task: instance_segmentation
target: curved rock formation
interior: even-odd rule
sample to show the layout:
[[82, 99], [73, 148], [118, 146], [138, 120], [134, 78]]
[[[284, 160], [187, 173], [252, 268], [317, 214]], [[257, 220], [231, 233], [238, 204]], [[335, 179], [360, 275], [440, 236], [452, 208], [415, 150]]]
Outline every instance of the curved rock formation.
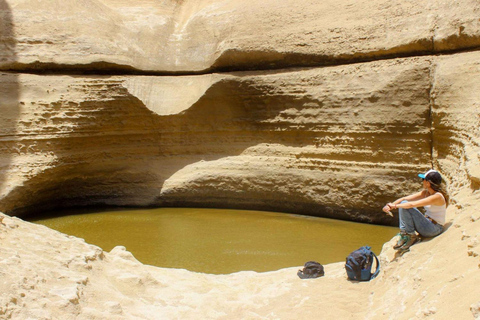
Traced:
[[84, 77], [19, 75], [17, 79], [21, 94], [19, 103], [22, 111], [16, 122], [18, 134], [8, 141], [10, 150], [16, 150], [17, 165], [10, 165], [9, 188], [3, 190], [2, 210], [18, 214], [55, 205], [83, 205], [96, 204], [131, 205], [220, 206], [276, 210], [365, 221], [387, 222], [384, 214], [378, 212], [378, 207], [393, 195], [416, 186], [415, 173], [430, 165], [431, 138], [430, 117], [431, 58], [413, 58], [325, 68], [253, 74], [249, 73], [180, 77]]
[[[143, 266], [121, 247], [108, 253], [71, 237], [0, 214], [1, 317], [18, 319], [197, 318], [199, 313], [206, 318], [313, 318], [321, 309], [326, 318], [422, 318], [432, 316], [441, 319], [480, 317], [479, 271], [480, 135], [480, 101], [479, 2], [474, 0], [446, 1], [301, 1], [143, 1], [134, 3], [117, 0], [45, 1], [25, 0], [0, 0], [0, 210], [15, 216], [57, 207], [96, 205], [139, 206], [184, 205], [266, 209], [388, 224], [396, 223], [378, 211], [383, 202], [418, 188], [417, 173], [433, 166], [441, 170], [448, 182], [452, 199], [445, 234], [416, 246], [401, 259], [386, 247], [382, 254], [383, 273], [372, 283], [354, 284], [346, 281], [342, 263], [325, 266], [327, 277], [307, 282], [298, 280], [292, 268], [264, 274], [245, 272], [223, 277]], [[356, 303], [345, 307], [345, 296]]]
[[[417, 188], [416, 174], [438, 161], [432, 154], [433, 148], [443, 142], [436, 140], [439, 124], [436, 101], [441, 101], [443, 95], [435, 90], [444, 80], [442, 65], [451, 58], [434, 56], [386, 59], [392, 55], [413, 55], [475, 47], [478, 22], [472, 16], [480, 7], [468, 1], [446, 12], [442, 1], [410, 2], [394, 5], [370, 1], [364, 15], [357, 15], [358, 6], [366, 3], [281, 4], [241, 6], [235, 2], [143, 2], [133, 7], [121, 1], [62, 2], [53, 7], [43, 2], [10, 1], [2, 7], [3, 15], [10, 17], [11, 31], [3, 36], [3, 45], [11, 49], [2, 51], [1, 67], [5, 70], [107, 72], [115, 64], [116, 71], [191, 72], [220, 69], [272, 67], [358, 61], [379, 58], [384, 60], [328, 67], [208, 74], [195, 76], [69, 75], [38, 75], [4, 72], [0, 77], [5, 94], [1, 96], [2, 182], [0, 189], [0, 210], [17, 215], [59, 206], [94, 205], [150, 205], [205, 206], [274, 210], [389, 224], [396, 222], [377, 210], [381, 204], [398, 194]], [[276, 55], [267, 48], [269, 43], [279, 51], [297, 56], [309, 55], [308, 64]], [[246, 31], [252, 20], [264, 21], [253, 36]], [[477, 146], [470, 142], [469, 162], [474, 163]], [[468, 166], [468, 178], [475, 186], [478, 174]], [[304, 37], [312, 38], [308, 46], [295, 45]], [[212, 52], [198, 49], [199, 44], [216, 49]], [[475, 61], [476, 54], [458, 53]], [[58, 24], [51, 15], [62, 16], [62, 23]], [[230, 52], [235, 57], [218, 64]], [[428, 43], [423, 50], [411, 44]], [[281, 22], [292, 28], [274, 27]], [[302, 19], [298, 20], [295, 12], [302, 12]]]

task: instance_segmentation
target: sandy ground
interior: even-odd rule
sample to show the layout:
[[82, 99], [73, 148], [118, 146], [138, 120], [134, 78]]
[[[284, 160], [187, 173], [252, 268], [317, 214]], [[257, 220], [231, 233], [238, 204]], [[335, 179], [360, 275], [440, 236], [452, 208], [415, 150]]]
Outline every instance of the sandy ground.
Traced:
[[380, 256], [382, 269], [378, 278], [371, 282], [361, 283], [347, 281], [343, 262], [325, 265], [325, 277], [309, 280], [300, 280], [296, 275], [297, 268], [289, 268], [267, 273], [242, 272], [226, 275], [211, 275], [180, 270], [159, 268], [140, 264], [125, 248], [117, 247], [110, 252], [106, 252], [79, 239], [19, 219], [1, 215], [0, 233], [2, 246], [0, 252], [1, 281], [0, 316], [6, 319], [313, 319], [468, 319], [480, 317], [480, 260], [479, 256], [480, 216], [475, 208], [479, 198], [479, 191], [464, 196], [462, 208], [449, 207], [448, 229], [440, 236], [418, 244], [400, 258], [391, 247], [395, 239], [385, 244]]

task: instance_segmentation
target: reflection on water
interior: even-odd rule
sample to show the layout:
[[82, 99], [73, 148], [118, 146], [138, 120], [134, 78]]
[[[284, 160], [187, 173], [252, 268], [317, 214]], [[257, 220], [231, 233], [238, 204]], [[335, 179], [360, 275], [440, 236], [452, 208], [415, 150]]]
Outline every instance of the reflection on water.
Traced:
[[218, 274], [230, 273], [243, 270], [270, 271], [286, 267], [301, 266], [307, 261], [314, 260], [324, 264], [343, 261], [350, 252], [364, 245], [370, 245], [378, 255], [383, 244], [397, 233], [397, 228], [364, 224], [328, 219], [269, 212], [215, 209], [161, 208], [157, 209], [114, 211], [36, 218], [35, 222], [68, 234], [83, 238], [89, 243], [97, 245], [107, 251], [118, 245], [124, 246], [142, 263], [163, 267], [182, 268], [193, 271]]

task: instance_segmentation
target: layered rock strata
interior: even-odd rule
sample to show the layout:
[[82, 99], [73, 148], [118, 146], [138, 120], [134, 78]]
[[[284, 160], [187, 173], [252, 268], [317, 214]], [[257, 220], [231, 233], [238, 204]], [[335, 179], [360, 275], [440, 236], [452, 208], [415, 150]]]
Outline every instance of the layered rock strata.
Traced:
[[[442, 145], [440, 112], [441, 92], [433, 91], [444, 79], [437, 72], [446, 58], [425, 56], [328, 67], [210, 74], [191, 76], [36, 75], [8, 72], [1, 73], [0, 190], [0, 210], [17, 215], [59, 206], [93, 205], [182, 206], [206, 206], [273, 210], [390, 224], [396, 221], [384, 216], [378, 209], [386, 200], [416, 188], [415, 174], [439, 162], [432, 154], [433, 147]], [[4, 70], [50, 72], [203, 72], [210, 70], [332, 64], [473, 48], [477, 46], [478, 22], [475, 15], [479, 8], [477, 3], [465, 0], [448, 6], [442, 1], [415, 1], [392, 4], [379, 1], [364, 3], [250, 3], [241, 5], [232, 1], [162, 2], [144, 1], [134, 6], [120, 1], [90, 1], [62, 2], [52, 7], [44, 2], [1, 0], [2, 22], [0, 68]], [[466, 173], [473, 186], [478, 185], [476, 169], [468, 168]], [[474, 163], [477, 146], [469, 141], [469, 163]], [[246, 31], [253, 21], [262, 21], [255, 34]], [[360, 6], [366, 9], [357, 15]], [[53, 17], [62, 17], [60, 24]]]
[[[133, 319], [137, 318], [196, 319], [200, 316], [211, 319], [279, 318], [284, 319], [315, 318], [321, 310], [324, 319], [344, 318], [393, 319], [429, 318], [444, 319], [460, 318], [464, 319], [480, 317], [479, 287], [480, 253], [480, 217], [477, 210], [480, 199], [478, 187], [479, 124], [478, 93], [480, 53], [474, 52], [432, 59], [428, 64], [434, 71], [432, 88], [433, 160], [449, 180], [452, 203], [448, 210], [446, 231], [440, 236], [413, 246], [410, 252], [400, 257], [390, 248], [395, 240], [386, 244], [380, 257], [382, 268], [378, 278], [368, 283], [352, 283], [346, 280], [342, 262], [325, 266], [326, 276], [315, 280], [300, 280], [296, 275], [297, 267], [266, 273], [242, 272], [230, 275], [208, 275], [179, 270], [157, 268], [139, 264], [125, 248], [118, 247], [110, 252], [105, 252], [78, 239], [0, 214], [0, 236], [2, 243], [0, 254], [1, 276], [0, 315], [7, 319], [26, 319], [30, 318], [51, 319]], [[357, 303], [345, 304], [345, 296]], [[416, 66], [423, 66], [425, 62], [422, 58]], [[129, 86], [120, 80], [120, 87]], [[144, 94], [142, 100], [148, 101]]]
[[15, 29], [5, 35], [6, 43], [16, 45], [15, 51], [0, 50], [0, 70], [53, 70], [59, 72], [75, 71], [136, 72], [179, 72], [184, 73], [227, 70], [264, 69], [297, 66], [313, 66], [381, 59], [389, 57], [429, 54], [480, 47], [480, 24], [478, 20], [480, 5], [476, 0], [443, 1], [439, 0], [407, 0], [399, 2], [384, 0], [341, 1], [275, 0], [256, 1], [214, 0], [159, 1], [147, 0], [134, 3], [118, 0], [89, 0], [48, 2], [35, 0], [2, 0], [9, 8]]
[[3, 137], [2, 153], [11, 155], [11, 162], [3, 173], [2, 210], [17, 213], [59, 205], [157, 205], [235, 207], [285, 211], [365, 221], [385, 222], [385, 215], [378, 212], [378, 207], [394, 195], [414, 188], [416, 171], [429, 167], [431, 159], [430, 98], [432, 58], [412, 58], [335, 67], [265, 73], [239, 73], [181, 77], [97, 77], [47, 76], [2, 74], [0, 81], [10, 87], [12, 77], [18, 87], [19, 101], [8, 109], [17, 119], [2, 117], [7, 126], [2, 129], [18, 133]]
[[[0, 0], [0, 211], [20, 215], [58, 206], [91, 205], [182, 205], [238, 207], [286, 211], [381, 223], [395, 223], [378, 213], [381, 203], [418, 188], [416, 173], [435, 165], [448, 181], [452, 198], [445, 232], [437, 238], [413, 246], [411, 252], [398, 258], [388, 244], [381, 255], [382, 273], [370, 283], [351, 283], [346, 280], [342, 262], [325, 266], [326, 277], [305, 282], [296, 277], [296, 268], [261, 274], [249, 272], [218, 276], [143, 266], [121, 247], [108, 253], [77, 239], [0, 214], [0, 317], [8, 319], [199, 319], [276, 319], [323, 318], [398, 319], [429, 318], [479, 318], [480, 219], [477, 208], [480, 202], [480, 95], [479, 4], [476, 0], [445, 1], [425, 0], [396, 2], [388, 1], [152, 1], [92, 0], [70, 1]], [[167, 77], [160, 74], [200, 74]], [[229, 70], [245, 72], [212, 73]]]
[[443, 57], [437, 60], [432, 91], [433, 106], [432, 111], [433, 124], [432, 125], [433, 157], [440, 168], [449, 175], [452, 190], [463, 190], [467, 191], [480, 189], [480, 110], [479, 91], [480, 87], [477, 81], [480, 77], [480, 55], [477, 51], [469, 53], [453, 55], [449, 57]]

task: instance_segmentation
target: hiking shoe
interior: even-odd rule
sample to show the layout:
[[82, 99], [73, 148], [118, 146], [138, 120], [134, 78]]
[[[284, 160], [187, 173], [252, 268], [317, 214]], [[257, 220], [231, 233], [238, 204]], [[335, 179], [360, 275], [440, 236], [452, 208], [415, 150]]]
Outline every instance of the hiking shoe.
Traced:
[[419, 237], [415, 234], [406, 234], [407, 241], [398, 249], [403, 250], [404, 250], [408, 249], [419, 240]]
[[404, 245], [407, 241], [407, 234], [403, 231], [398, 234], [399, 238], [397, 242], [393, 247], [394, 249], [398, 249]]

